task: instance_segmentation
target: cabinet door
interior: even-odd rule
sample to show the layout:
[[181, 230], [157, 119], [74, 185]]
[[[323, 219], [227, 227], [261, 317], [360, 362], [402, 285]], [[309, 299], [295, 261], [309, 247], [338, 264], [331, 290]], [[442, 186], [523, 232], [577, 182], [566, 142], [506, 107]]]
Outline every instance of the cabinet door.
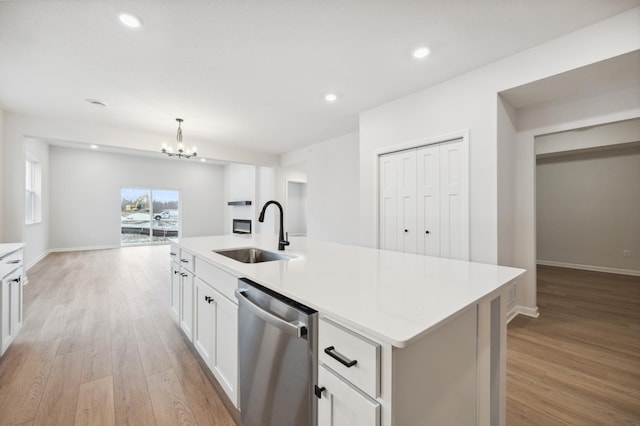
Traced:
[[11, 328], [11, 281], [13, 278], [11, 274], [2, 280], [2, 286], [0, 298], [1, 299], [0, 310], [0, 335], [1, 347], [0, 353], [3, 353], [9, 345], [12, 337]]
[[177, 264], [172, 262], [171, 264], [170, 305], [170, 311], [175, 320], [179, 322], [180, 310], [180, 304], [181, 282], [180, 269]]
[[205, 283], [196, 277], [195, 281], [194, 294], [195, 317], [193, 342], [196, 349], [207, 365], [211, 368], [214, 348], [214, 333], [215, 311], [215, 304], [213, 296], [213, 290]]
[[11, 282], [11, 316], [10, 321], [11, 333], [14, 337], [21, 328], [23, 320], [23, 291], [22, 278], [23, 274], [21, 269], [14, 274], [14, 278]]
[[417, 149], [417, 216], [418, 220], [417, 229], [418, 236], [417, 253], [432, 256], [440, 256], [440, 166], [439, 145], [433, 145]]
[[212, 368], [215, 375], [229, 397], [236, 406], [238, 405], [238, 310], [238, 306], [218, 292], [214, 291], [215, 303], [216, 307], [215, 312], [215, 321], [214, 325], [215, 329], [215, 354], [213, 358]]
[[318, 372], [318, 386], [326, 388], [318, 401], [318, 426], [379, 426], [380, 422], [380, 405], [339, 378], [326, 368], [325, 366], [321, 365]]
[[180, 273], [181, 277], [181, 292], [180, 321], [180, 325], [186, 335], [191, 342], [193, 339], [193, 302], [194, 275], [189, 272], [182, 269]]

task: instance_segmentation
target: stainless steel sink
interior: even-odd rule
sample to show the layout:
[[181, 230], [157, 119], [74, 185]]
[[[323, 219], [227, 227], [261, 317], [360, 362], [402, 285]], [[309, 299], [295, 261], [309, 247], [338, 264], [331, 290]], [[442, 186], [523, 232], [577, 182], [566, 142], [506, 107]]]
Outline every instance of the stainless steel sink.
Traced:
[[248, 248], [243, 248], [227, 250], [212, 250], [213, 252], [243, 263], [257, 263], [291, 259], [293, 256], [287, 256], [253, 247], [246, 247]]

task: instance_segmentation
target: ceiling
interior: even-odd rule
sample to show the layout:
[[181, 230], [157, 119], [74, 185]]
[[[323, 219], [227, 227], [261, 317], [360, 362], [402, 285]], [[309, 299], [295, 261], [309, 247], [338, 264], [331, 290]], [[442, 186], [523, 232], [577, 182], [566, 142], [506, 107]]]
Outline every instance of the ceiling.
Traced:
[[517, 109], [569, 99], [584, 98], [624, 90], [631, 90], [635, 87], [640, 87], [640, 51], [635, 51], [563, 73], [501, 92], [501, 94], [513, 107]]
[[[93, 121], [147, 132], [175, 135], [175, 117], [182, 117], [185, 142], [221, 144], [278, 154], [357, 130], [359, 112], [366, 110], [640, 5], [640, 0], [414, 0], [338, 0], [308, 1], [293, 0], [195, 1], [121, 1], [75, 0], [71, 1], [0, 1], [0, 108], [9, 111], [52, 117]], [[125, 10], [142, 18], [143, 27], [134, 31], [121, 25], [117, 15]], [[414, 59], [410, 53], [420, 45], [429, 45], [432, 54], [421, 60]], [[96, 107], [84, 101], [91, 97], [108, 103], [106, 108]], [[339, 99], [331, 104], [324, 100], [325, 93], [336, 93]]]

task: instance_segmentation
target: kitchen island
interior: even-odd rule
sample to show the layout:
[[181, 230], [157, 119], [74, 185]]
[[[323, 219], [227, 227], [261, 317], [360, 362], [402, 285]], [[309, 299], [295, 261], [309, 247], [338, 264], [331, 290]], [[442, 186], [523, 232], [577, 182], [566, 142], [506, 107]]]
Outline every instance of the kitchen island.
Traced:
[[[324, 389], [318, 402], [320, 425], [327, 418], [355, 421], [359, 424], [402, 425], [430, 424], [481, 425], [504, 424], [506, 345], [505, 292], [525, 270], [456, 260], [415, 255], [318, 241], [294, 237], [284, 254], [291, 258], [272, 262], [245, 264], [215, 253], [220, 250], [251, 247], [277, 252], [277, 237], [269, 235], [248, 235], [183, 238], [172, 240], [172, 308], [183, 329], [210, 367], [232, 401], [237, 407], [237, 346], [233, 354], [219, 348], [205, 349], [198, 336], [199, 308], [198, 288], [206, 284], [227, 307], [227, 327], [214, 334], [226, 333], [225, 342], [217, 346], [233, 346], [237, 339], [237, 322], [233, 322], [233, 292], [238, 278], [247, 278], [265, 287], [317, 310], [320, 316], [318, 338], [319, 352], [318, 387]], [[361, 358], [359, 368], [347, 369], [323, 352], [324, 345], [334, 345], [335, 339], [339, 340], [342, 355], [348, 355], [351, 350]], [[216, 368], [214, 358], [224, 358], [227, 365]]]

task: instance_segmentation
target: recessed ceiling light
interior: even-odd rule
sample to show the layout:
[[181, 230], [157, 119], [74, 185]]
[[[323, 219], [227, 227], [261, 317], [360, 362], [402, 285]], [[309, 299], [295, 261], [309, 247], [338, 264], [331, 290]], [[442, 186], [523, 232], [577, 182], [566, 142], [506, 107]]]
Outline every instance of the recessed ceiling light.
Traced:
[[200, 161], [202, 162], [206, 162], [206, 159], [205, 158], [201, 158]]
[[138, 28], [142, 26], [142, 20], [139, 18], [131, 14], [127, 13], [121, 13], [119, 16], [119, 20], [120, 20], [122, 24], [130, 28]]
[[85, 101], [93, 105], [101, 107], [106, 107], [107, 105], [106, 103], [97, 99], [87, 98], [89, 99], [85, 99]]
[[89, 146], [93, 149], [98, 149], [98, 146], [94, 144], [93, 144]]
[[325, 95], [325, 100], [328, 102], [333, 102], [337, 100], [337, 95], [332, 93], [328, 93], [330, 94]]
[[427, 47], [423, 46], [424, 47], [420, 47], [414, 50], [413, 54], [414, 58], [420, 59], [424, 58], [429, 55], [430, 51], [431, 50]]

